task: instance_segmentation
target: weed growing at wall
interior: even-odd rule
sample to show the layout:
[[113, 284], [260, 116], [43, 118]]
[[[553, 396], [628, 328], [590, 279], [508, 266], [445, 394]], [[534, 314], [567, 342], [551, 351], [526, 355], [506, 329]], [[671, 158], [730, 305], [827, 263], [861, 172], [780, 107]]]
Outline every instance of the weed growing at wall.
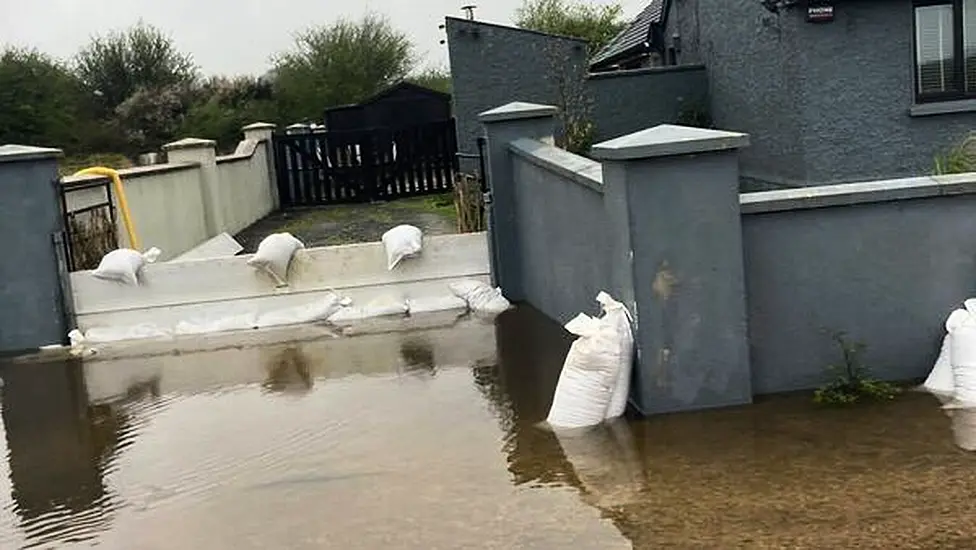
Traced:
[[834, 379], [814, 392], [814, 402], [827, 405], [849, 405], [859, 402], [872, 400], [879, 401], [890, 400], [896, 397], [901, 390], [895, 385], [873, 378], [867, 366], [862, 362], [861, 355], [865, 347], [863, 343], [849, 342], [842, 333], [836, 333], [834, 338], [842, 352], [843, 361], [842, 365], [830, 365], [827, 370]]
[[592, 101], [585, 89], [585, 59], [583, 62], [572, 55], [572, 49], [565, 44], [555, 41], [545, 46], [545, 55], [550, 67], [549, 73], [553, 74], [558, 112], [557, 116], [562, 132], [558, 137], [557, 145], [575, 154], [587, 155], [595, 139], [595, 126], [592, 120]]
[[935, 167], [934, 171], [935, 175], [941, 175], [976, 172], [976, 133], [971, 133], [960, 142], [944, 153], [940, 154], [935, 157]]
[[454, 185], [453, 200], [457, 221], [457, 232], [462, 233], [486, 231], [485, 213], [480, 178], [474, 175], [461, 173], [457, 175]]

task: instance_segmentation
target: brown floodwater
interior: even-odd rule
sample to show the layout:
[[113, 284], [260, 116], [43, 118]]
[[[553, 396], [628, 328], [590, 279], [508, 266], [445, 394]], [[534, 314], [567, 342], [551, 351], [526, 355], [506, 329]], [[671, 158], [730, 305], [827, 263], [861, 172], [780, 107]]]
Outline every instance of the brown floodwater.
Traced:
[[976, 548], [976, 455], [959, 448], [973, 445], [974, 412], [956, 410], [951, 418], [930, 396], [911, 392], [889, 404], [822, 410], [802, 394], [759, 399], [753, 406], [618, 422], [576, 434], [556, 434], [537, 425], [545, 418], [569, 339], [559, 326], [524, 308], [503, 314], [494, 324], [473, 320], [406, 332], [379, 332], [335, 339], [323, 331], [249, 341], [210, 338], [181, 345], [178, 350], [126, 350], [98, 355], [86, 362], [37, 359], [0, 365], [4, 456], [0, 463], [0, 548], [236, 549], [258, 548], [417, 549], [491, 548], [696, 549], [769, 548]]

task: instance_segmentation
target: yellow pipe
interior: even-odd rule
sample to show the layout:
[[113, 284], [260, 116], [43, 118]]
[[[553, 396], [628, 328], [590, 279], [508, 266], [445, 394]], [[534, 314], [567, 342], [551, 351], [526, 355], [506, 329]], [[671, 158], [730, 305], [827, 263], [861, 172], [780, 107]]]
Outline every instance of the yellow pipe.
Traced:
[[113, 182], [118, 199], [118, 203], [129, 240], [131, 248], [136, 250], [140, 250], [139, 242], [135, 231], [123, 186], [118, 171], [110, 168], [98, 166], [84, 169], [75, 173], [74, 176], [97, 175], [109, 177]]

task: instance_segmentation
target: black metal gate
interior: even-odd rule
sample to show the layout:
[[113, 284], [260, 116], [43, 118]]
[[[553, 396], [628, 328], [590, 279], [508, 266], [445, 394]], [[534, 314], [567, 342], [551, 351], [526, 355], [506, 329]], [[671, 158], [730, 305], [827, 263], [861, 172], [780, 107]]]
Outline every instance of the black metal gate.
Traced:
[[61, 197], [61, 205], [64, 222], [66, 259], [70, 271], [94, 269], [104, 255], [118, 247], [115, 210], [111, 183], [108, 178], [101, 177], [71, 183], [58, 181]]
[[451, 192], [458, 167], [456, 135], [454, 119], [407, 127], [275, 135], [274, 142], [277, 183], [282, 208], [346, 203], [395, 200], [399, 198]]

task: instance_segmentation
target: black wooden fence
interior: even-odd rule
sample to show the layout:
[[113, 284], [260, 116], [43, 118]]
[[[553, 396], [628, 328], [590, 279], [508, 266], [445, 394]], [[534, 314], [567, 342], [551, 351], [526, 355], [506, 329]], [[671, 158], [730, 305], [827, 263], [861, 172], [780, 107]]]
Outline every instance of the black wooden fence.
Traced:
[[279, 195], [282, 207], [309, 206], [345, 203], [394, 200], [399, 198], [451, 192], [458, 167], [455, 121], [451, 119], [403, 128], [283, 134], [275, 136], [275, 161]]

